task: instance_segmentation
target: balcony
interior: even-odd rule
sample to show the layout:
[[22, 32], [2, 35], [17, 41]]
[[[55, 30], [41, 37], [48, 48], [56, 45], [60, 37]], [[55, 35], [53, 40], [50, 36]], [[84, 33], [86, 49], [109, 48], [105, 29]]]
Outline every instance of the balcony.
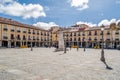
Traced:
[[81, 34], [84, 36], [85, 36], [85, 34]]
[[26, 31], [23, 31], [23, 33], [26, 33]]
[[96, 35], [98, 34], [93, 34]]
[[103, 35], [103, 33], [100, 33], [100, 35]]
[[8, 37], [7, 36], [3, 36], [3, 39], [8, 39]]
[[77, 35], [80, 36], [80, 34]]
[[16, 31], [19, 33], [22, 31], [18, 30]]
[[31, 40], [31, 38], [28, 38], [28, 40]]
[[35, 34], [35, 32], [32, 33]]
[[87, 34], [90, 36], [91, 36], [91, 34]]
[[110, 41], [110, 39], [106, 39], [106, 41]]
[[117, 35], [119, 35], [119, 32], [114, 33]]
[[31, 32], [28, 32], [28, 34], [31, 34]]
[[36, 40], [34, 37], [33, 40]]
[[107, 35], [110, 35], [110, 33], [107, 33]]
[[17, 40], [21, 40], [22, 39], [18, 37]]
[[91, 41], [93, 39], [90, 38], [87, 40]]
[[39, 33], [36, 34], [39, 35]]
[[4, 31], [8, 31], [8, 29], [7, 28], [3, 28]]
[[93, 39], [96, 41], [97, 41], [97, 39]]
[[26, 40], [26, 38], [23, 38], [23, 40]]
[[11, 40], [16, 39], [13, 37], [11, 37]]
[[119, 39], [115, 39], [115, 41], [119, 41]]
[[11, 29], [11, 32], [14, 32], [14, 29]]
[[75, 34], [74, 36], [76, 36]]

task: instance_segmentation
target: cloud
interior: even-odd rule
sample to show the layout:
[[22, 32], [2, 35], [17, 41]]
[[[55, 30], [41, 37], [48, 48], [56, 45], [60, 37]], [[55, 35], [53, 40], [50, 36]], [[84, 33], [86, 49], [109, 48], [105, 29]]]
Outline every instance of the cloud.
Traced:
[[45, 17], [46, 15], [43, 8], [40, 4], [26, 4], [28, 5], [24, 4], [21, 4], [13, 0], [3, 0], [5, 1], [1, 4], [0, 5], [0, 13], [3, 13], [8, 15], [21, 17], [25, 19], [30, 18], [36, 18], [41, 17]]
[[85, 24], [91, 27], [97, 26], [97, 24], [94, 24], [90, 22], [84, 22], [80, 21], [75, 24]]
[[71, 5], [71, 7], [74, 7], [78, 9], [79, 10], [83, 10], [89, 8], [88, 4], [89, 0], [69, 0], [69, 2]]
[[106, 25], [110, 25], [110, 24], [115, 22], [116, 23], [117, 22], [116, 19], [113, 19], [109, 20], [105, 19], [101, 21], [98, 23], [98, 26], [101, 26], [102, 24], [106, 26]]
[[58, 26], [55, 22], [51, 22], [47, 23], [43, 22], [38, 22], [34, 24], [33, 25], [43, 29], [48, 30], [52, 27], [54, 26]]

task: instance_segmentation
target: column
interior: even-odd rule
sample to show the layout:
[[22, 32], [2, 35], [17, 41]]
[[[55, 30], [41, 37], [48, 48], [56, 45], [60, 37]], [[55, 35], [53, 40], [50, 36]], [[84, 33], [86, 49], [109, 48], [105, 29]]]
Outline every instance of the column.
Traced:
[[82, 45], [82, 41], [81, 44], [81, 49], [83, 46]]
[[20, 48], [22, 46], [22, 42], [20, 42]]
[[16, 47], [16, 40], [14, 43], [14, 47]]
[[36, 44], [37, 42], [35, 40], [35, 47], [37, 47]]
[[88, 42], [86, 42], [86, 48], [88, 48]]
[[92, 41], [92, 49], [94, 47], [94, 43]]
[[98, 48], [100, 48], [100, 43], [98, 41]]
[[2, 45], [2, 41], [0, 41], [0, 48]]
[[8, 41], [8, 48], [11, 48], [11, 41]]

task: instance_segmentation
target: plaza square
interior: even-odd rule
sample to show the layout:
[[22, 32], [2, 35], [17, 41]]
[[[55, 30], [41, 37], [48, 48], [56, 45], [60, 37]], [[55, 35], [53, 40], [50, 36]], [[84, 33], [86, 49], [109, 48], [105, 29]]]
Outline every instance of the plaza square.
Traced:
[[119, 50], [115, 50], [105, 49], [105, 55], [106, 61], [109, 66], [113, 68], [113, 70], [108, 70], [106, 69], [104, 64], [100, 61], [101, 51], [101, 49], [92, 49], [86, 48], [86, 51], [83, 51], [83, 48], [79, 48], [78, 52], [76, 48], [72, 48], [71, 50], [68, 48], [67, 47], [68, 50], [66, 54], [64, 54], [64, 51], [54, 52], [55, 50], [55, 48], [33, 48], [33, 51], [30, 50], [30, 48], [25, 48], [21, 49], [17, 48], [13, 49], [7, 48], [5, 49], [1, 49], [0, 52], [0, 80], [120, 80], [120, 61], [120, 54]]

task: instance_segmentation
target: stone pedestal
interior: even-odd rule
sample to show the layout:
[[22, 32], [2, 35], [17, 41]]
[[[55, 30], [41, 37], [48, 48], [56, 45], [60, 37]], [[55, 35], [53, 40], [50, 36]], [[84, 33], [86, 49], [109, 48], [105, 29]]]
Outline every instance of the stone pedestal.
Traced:
[[54, 51], [64, 51], [65, 47], [63, 36], [63, 32], [61, 31], [59, 31], [58, 34], [58, 48]]

